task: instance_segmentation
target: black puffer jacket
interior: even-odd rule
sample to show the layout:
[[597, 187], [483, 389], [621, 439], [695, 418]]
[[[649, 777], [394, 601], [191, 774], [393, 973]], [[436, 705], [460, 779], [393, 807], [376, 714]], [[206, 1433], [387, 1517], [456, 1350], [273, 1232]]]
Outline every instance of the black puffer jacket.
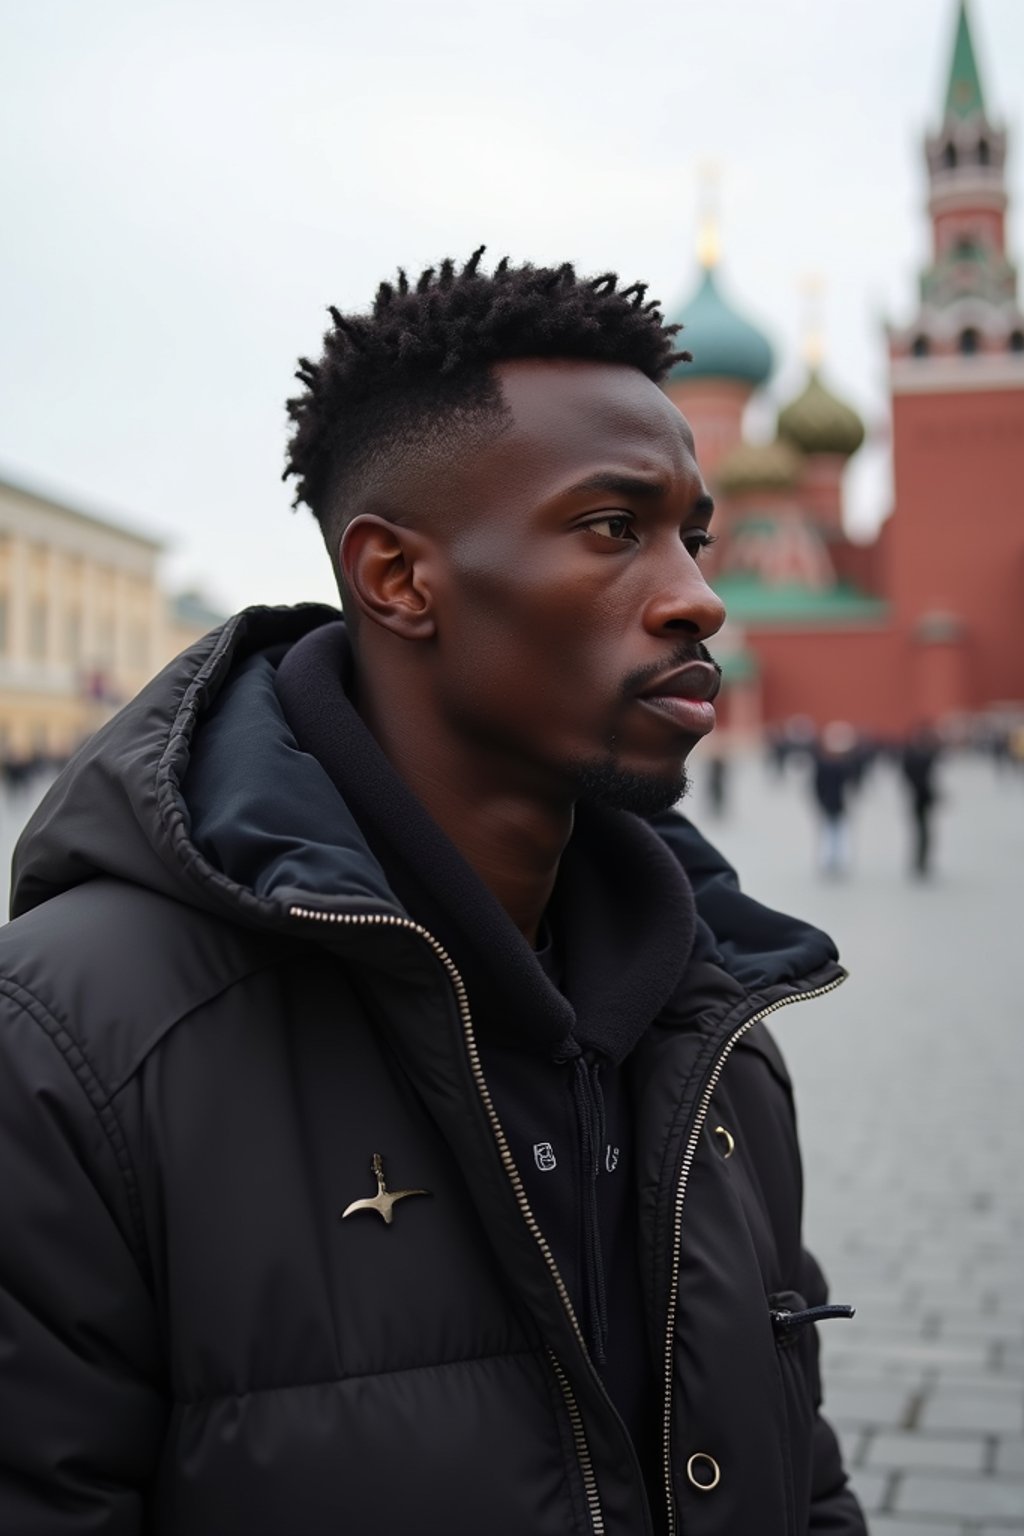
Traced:
[[[314, 760], [297, 752], [270, 694], [237, 743], [239, 753], [285, 752], [280, 825], [240, 800], [229, 819], [251, 829], [244, 869], [216, 870], [198, 849], [182, 787], [202, 719], [240, 661], [260, 651], [273, 658], [330, 610], [249, 610], [187, 652], [75, 758], [35, 816], [16, 857], [15, 920], [0, 936], [0, 1530], [13, 1536], [329, 1536], [422, 1532], [429, 1536], [636, 1536], [665, 1524], [686, 1536], [862, 1536], [864, 1525], [818, 1405], [815, 1331], [792, 1315], [824, 1301], [823, 1280], [800, 1245], [800, 1172], [788, 1078], [762, 1018], [842, 978], [826, 937], [743, 897], [730, 870], [680, 817], [659, 828], [688, 872], [708, 931], [682, 991], [631, 1055], [643, 1288], [651, 1350], [662, 1376], [666, 1503], [651, 1514], [635, 1452], [591, 1364], [547, 1246], [533, 1218], [480, 1067], [470, 996], [438, 943], [398, 906], [354, 822]], [[389, 1187], [431, 1191], [398, 1207], [393, 1222], [338, 1219], [346, 1203], [375, 1189], [367, 1158], [381, 1150]]]

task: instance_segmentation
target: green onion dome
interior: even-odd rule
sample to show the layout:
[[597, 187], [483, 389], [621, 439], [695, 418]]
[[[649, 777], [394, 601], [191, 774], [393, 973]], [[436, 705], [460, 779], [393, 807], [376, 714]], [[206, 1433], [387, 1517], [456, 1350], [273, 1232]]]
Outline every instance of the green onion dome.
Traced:
[[812, 370], [802, 393], [779, 412], [778, 433], [806, 454], [834, 454], [850, 457], [864, 442], [865, 430], [863, 423], [855, 411], [834, 395], [823, 385], [816, 370]]
[[749, 491], [782, 491], [794, 488], [800, 477], [804, 455], [794, 446], [782, 438], [767, 444], [742, 443], [726, 455], [716, 469], [714, 477], [717, 487], [726, 494], [734, 495]]
[[756, 386], [764, 383], [771, 373], [773, 365], [772, 349], [767, 339], [757, 328], [731, 308], [721, 295], [713, 267], [709, 265], [705, 268], [701, 282], [695, 294], [672, 318], [683, 325], [683, 330], [677, 338], [677, 345], [693, 353], [693, 363], [676, 363], [669, 375], [670, 380], [683, 382], [695, 379], [734, 379]]

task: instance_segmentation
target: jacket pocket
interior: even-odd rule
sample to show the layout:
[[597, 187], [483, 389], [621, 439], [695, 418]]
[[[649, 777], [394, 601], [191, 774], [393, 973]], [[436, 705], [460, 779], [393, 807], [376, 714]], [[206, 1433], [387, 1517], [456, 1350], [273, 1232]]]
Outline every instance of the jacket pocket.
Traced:
[[814, 1387], [817, 1343], [813, 1325], [818, 1309], [808, 1307], [805, 1298], [795, 1291], [784, 1291], [768, 1296], [769, 1318], [774, 1334], [782, 1404], [782, 1422], [786, 1463], [787, 1528], [792, 1536], [801, 1536], [807, 1529], [810, 1512], [814, 1423], [816, 1415]]

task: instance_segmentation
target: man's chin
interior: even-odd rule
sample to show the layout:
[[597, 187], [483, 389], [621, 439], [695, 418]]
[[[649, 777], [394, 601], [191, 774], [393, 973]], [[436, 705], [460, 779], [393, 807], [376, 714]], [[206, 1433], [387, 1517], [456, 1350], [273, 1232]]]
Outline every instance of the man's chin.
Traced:
[[574, 770], [578, 801], [594, 806], [630, 812], [645, 817], [670, 809], [685, 795], [689, 787], [688, 777], [682, 765], [672, 776], [634, 773], [611, 761], [578, 763]]

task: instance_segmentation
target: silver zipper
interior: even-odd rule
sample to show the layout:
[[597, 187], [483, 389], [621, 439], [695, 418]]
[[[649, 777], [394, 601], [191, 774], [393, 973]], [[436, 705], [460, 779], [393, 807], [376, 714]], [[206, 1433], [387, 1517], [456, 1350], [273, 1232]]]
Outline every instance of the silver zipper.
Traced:
[[780, 999], [752, 1016], [729, 1037], [706, 1084], [683, 1156], [675, 1198], [670, 1290], [665, 1341], [664, 1370], [663, 1464], [665, 1493], [667, 1505], [667, 1536], [676, 1536], [677, 1526], [671, 1464], [671, 1427], [675, 1326], [678, 1298], [682, 1217], [689, 1176], [712, 1097], [724, 1067], [736, 1044], [755, 1024], [784, 1007], [823, 996], [832, 991], [846, 979], [845, 973], [827, 985]]
[[605, 1529], [597, 1484], [587, 1442], [582, 1418], [569, 1382], [556, 1356], [549, 1350], [549, 1356], [565, 1401], [570, 1420], [575, 1450], [584, 1486], [584, 1490], [591, 1522], [595, 1536], [603, 1536]]
[[[464, 982], [458, 970], [440, 942], [423, 926], [411, 920], [383, 914], [338, 914], [292, 905], [288, 915], [305, 920], [360, 926], [392, 926], [408, 930], [424, 940], [444, 966], [454, 990], [473, 1078], [496, 1140], [502, 1164], [509, 1179], [522, 1217], [542, 1252], [574, 1331], [585, 1353], [585, 1341], [568, 1292], [546, 1240], [531, 1209], [483, 1074]], [[597, 1481], [581, 1415], [569, 1382], [558, 1359], [549, 1351], [550, 1360], [565, 1403], [594, 1536], [604, 1536], [605, 1529]]]

